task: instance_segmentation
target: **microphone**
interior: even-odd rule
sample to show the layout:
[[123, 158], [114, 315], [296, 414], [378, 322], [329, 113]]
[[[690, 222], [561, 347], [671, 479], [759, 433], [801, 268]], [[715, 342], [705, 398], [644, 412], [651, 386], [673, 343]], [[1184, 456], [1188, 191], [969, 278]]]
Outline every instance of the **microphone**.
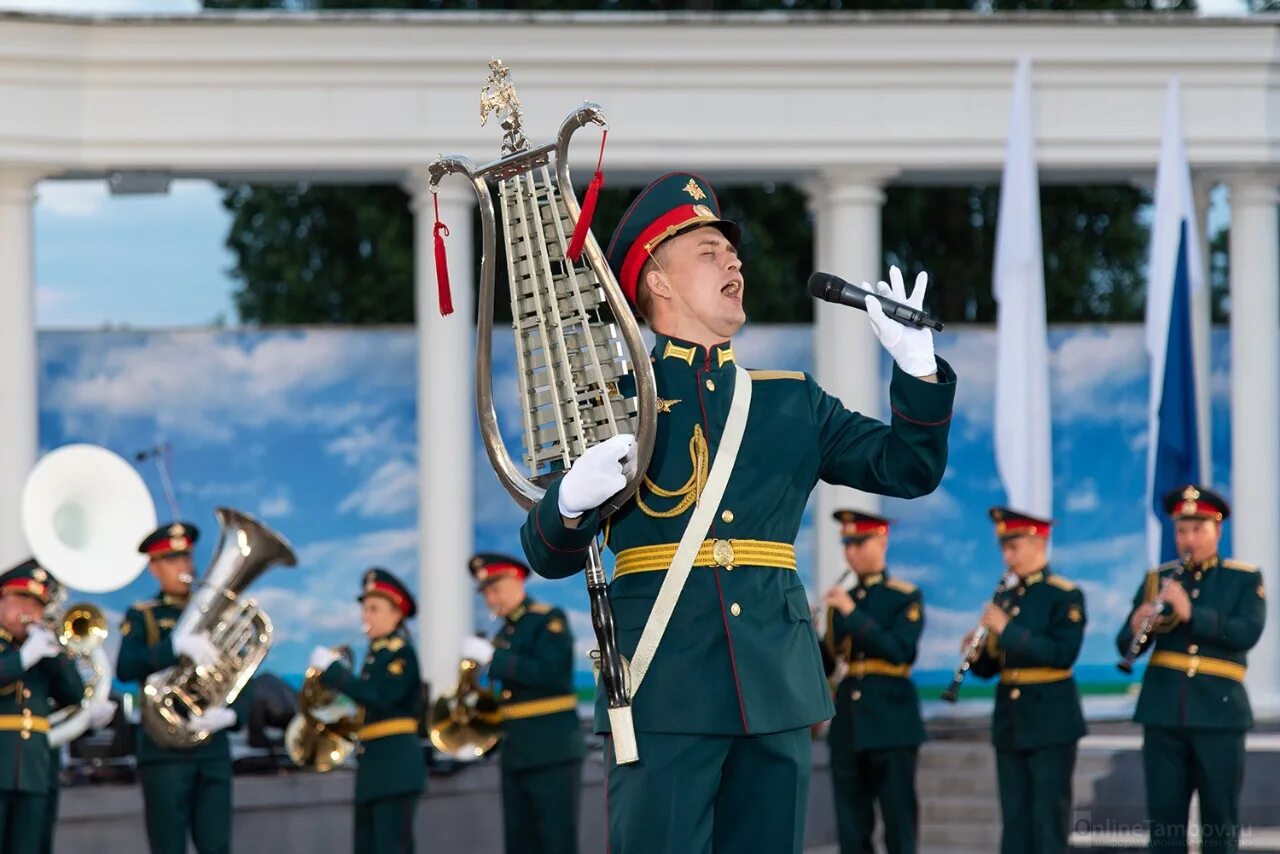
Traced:
[[920, 328], [927, 327], [935, 331], [942, 332], [944, 324], [933, 318], [926, 312], [892, 300], [828, 273], [814, 272], [808, 280], [808, 289], [811, 296], [826, 301], [866, 310], [865, 298], [869, 295], [875, 296], [887, 316], [905, 324]]

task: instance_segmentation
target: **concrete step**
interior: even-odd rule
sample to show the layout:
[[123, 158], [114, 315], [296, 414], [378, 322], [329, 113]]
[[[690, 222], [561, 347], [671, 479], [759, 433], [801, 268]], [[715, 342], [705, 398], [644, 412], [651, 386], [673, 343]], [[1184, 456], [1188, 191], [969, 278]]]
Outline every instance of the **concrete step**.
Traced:
[[919, 803], [920, 809], [920, 820], [922, 825], [934, 823], [947, 826], [958, 824], [975, 824], [1000, 823], [1000, 813], [998, 803], [994, 797], [984, 796], [982, 797], [961, 797], [921, 799]]
[[922, 823], [920, 830], [920, 842], [922, 847], [932, 846], [945, 848], [951, 851], [962, 848], [973, 848], [993, 851], [998, 848], [1000, 833], [999, 823], [986, 822], [977, 824], [930, 824]]

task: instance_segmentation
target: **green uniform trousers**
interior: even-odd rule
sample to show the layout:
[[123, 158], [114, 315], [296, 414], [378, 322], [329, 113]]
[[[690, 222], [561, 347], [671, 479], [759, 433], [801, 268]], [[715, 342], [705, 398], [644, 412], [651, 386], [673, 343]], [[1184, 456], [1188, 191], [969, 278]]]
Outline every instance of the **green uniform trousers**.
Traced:
[[49, 791], [45, 809], [40, 850], [41, 854], [53, 854], [53, 844], [57, 820], [60, 786], [54, 785]]
[[0, 791], [0, 850], [8, 854], [39, 854], [43, 836], [44, 822], [48, 798], [46, 792], [37, 794], [12, 791]]
[[1199, 792], [1201, 823], [1199, 830], [1202, 852], [1237, 852], [1239, 842], [1238, 808], [1243, 779], [1245, 755], [1245, 733], [1239, 730], [1201, 730], [1145, 726], [1142, 749], [1150, 834], [1149, 850], [1153, 852], [1186, 852], [1188, 844], [1187, 822], [1192, 791]]
[[356, 803], [354, 829], [354, 854], [411, 854], [414, 850], [414, 817], [420, 796], [419, 792], [364, 801]]
[[186, 854], [188, 832], [198, 854], [226, 854], [230, 851], [231, 821], [232, 768], [229, 762], [223, 760], [201, 761], [146, 762], [139, 767], [144, 800], [148, 841], [152, 854]]
[[1077, 754], [1077, 742], [1071, 742], [1027, 750], [996, 750], [996, 766], [1002, 817], [1001, 854], [1063, 854], [1067, 852], [1072, 798], [1072, 780]]
[[502, 769], [502, 796], [505, 854], [577, 854], [577, 846], [581, 760], [572, 760], [534, 768], [517, 770]]
[[811, 758], [811, 740], [808, 726], [760, 736], [716, 736], [640, 732], [636, 734], [639, 763], [616, 765], [610, 738], [606, 750], [607, 781], [606, 806], [609, 823], [609, 854], [758, 854], [800, 854], [803, 845]]
[[918, 747], [876, 750], [854, 751], [835, 747], [829, 754], [841, 854], [865, 854], [872, 851], [872, 837], [875, 827], [874, 804], [878, 801], [885, 826], [885, 842], [888, 854], [914, 854], [917, 847], [918, 810], [915, 783]]

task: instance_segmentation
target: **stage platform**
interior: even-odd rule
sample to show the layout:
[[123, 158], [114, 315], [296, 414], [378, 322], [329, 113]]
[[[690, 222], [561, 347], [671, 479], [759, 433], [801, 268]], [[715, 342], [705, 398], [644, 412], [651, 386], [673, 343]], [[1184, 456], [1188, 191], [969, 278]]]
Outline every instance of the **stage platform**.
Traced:
[[[929, 721], [931, 741], [922, 748], [918, 774], [921, 854], [989, 854], [998, 850], [1000, 816], [986, 719], [953, 717]], [[293, 772], [270, 775], [238, 775], [235, 782], [234, 851], [291, 854], [350, 850], [353, 773], [341, 768], [327, 775]], [[1126, 854], [1145, 850], [1144, 815], [1139, 728], [1127, 722], [1091, 724], [1091, 733], [1081, 743], [1074, 784], [1072, 850], [1097, 854]], [[434, 776], [417, 814], [418, 851], [428, 854], [502, 854], [497, 762], [488, 762], [460, 769], [447, 776]], [[137, 785], [95, 784], [64, 788], [55, 851], [70, 854], [146, 851], [141, 796]], [[1280, 854], [1280, 724], [1250, 734], [1242, 808], [1242, 850]], [[826, 743], [813, 744], [813, 772], [807, 830], [807, 854], [837, 854]], [[594, 750], [585, 762], [580, 839], [582, 854], [604, 851], [603, 789], [604, 769], [600, 753]]]

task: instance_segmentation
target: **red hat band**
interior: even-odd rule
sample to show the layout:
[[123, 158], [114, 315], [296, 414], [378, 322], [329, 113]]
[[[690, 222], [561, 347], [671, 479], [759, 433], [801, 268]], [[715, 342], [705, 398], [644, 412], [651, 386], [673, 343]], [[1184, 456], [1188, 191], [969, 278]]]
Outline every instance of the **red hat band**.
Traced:
[[659, 217], [643, 230], [628, 250], [621, 268], [619, 284], [630, 302], [634, 304], [638, 290], [640, 272], [657, 245], [688, 227], [701, 222], [709, 224], [720, 221], [712, 209], [703, 204], [689, 204], [676, 207]]
[[524, 567], [510, 563], [493, 563], [476, 570], [476, 579], [482, 583], [504, 576], [512, 576], [522, 579], [528, 574]]
[[1028, 519], [1007, 519], [996, 522], [996, 535], [1001, 538], [1026, 535], [1048, 537], [1050, 530], [1051, 524]]
[[1175, 519], [1184, 518], [1206, 518], [1222, 522], [1223, 515], [1220, 509], [1215, 505], [1209, 502], [1192, 499], [1186, 499], [1175, 505], [1170, 516]]
[[0, 585], [0, 591], [6, 594], [11, 593], [31, 595], [41, 599], [47, 599], [47, 588], [46, 584], [31, 578], [15, 578]]
[[408, 613], [408, 604], [406, 599], [395, 586], [382, 581], [376, 581], [366, 586], [365, 595], [376, 594], [385, 597], [404, 613]]

